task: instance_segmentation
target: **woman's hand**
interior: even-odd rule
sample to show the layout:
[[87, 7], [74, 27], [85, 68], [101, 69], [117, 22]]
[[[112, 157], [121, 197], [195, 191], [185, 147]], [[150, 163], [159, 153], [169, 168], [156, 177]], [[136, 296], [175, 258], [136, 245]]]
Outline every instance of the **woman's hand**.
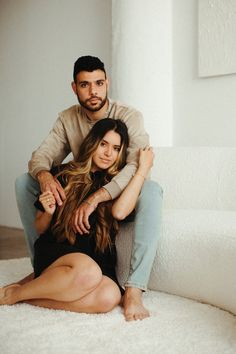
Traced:
[[152, 148], [148, 146], [143, 149], [140, 149], [139, 156], [139, 163], [138, 168], [136, 173], [141, 175], [145, 178], [146, 178], [150, 170], [153, 165], [154, 155]]
[[52, 215], [53, 215], [56, 209], [56, 200], [52, 192], [48, 191], [44, 192], [40, 195], [39, 200], [43, 206], [46, 213]]

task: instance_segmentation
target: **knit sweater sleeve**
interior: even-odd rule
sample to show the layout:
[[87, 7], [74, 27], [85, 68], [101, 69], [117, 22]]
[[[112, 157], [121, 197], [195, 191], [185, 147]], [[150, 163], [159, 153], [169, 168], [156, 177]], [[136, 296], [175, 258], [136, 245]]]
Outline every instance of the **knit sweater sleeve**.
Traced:
[[49, 134], [39, 147], [39, 148], [32, 153], [31, 159], [28, 164], [29, 173], [31, 174], [33, 178], [36, 178], [37, 173], [42, 170], [50, 171], [53, 165], [57, 165], [61, 163], [70, 152], [70, 148], [64, 127], [63, 120], [60, 114]]
[[123, 116], [119, 117], [126, 123], [128, 129], [129, 137], [129, 146], [127, 156], [127, 163], [125, 167], [106, 185], [103, 187], [106, 189], [113, 199], [119, 196], [120, 194], [128, 184], [130, 180], [137, 170], [139, 149], [146, 147], [149, 143], [149, 137], [144, 128], [143, 117], [141, 113], [133, 109], [127, 112]]

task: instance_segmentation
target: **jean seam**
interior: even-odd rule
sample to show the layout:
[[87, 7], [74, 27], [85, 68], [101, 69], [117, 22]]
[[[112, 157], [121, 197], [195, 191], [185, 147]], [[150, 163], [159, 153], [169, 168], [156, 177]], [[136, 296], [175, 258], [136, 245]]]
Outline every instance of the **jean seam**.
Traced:
[[133, 283], [128, 281], [123, 285], [126, 287], [131, 287], [140, 289], [145, 291], [147, 290], [147, 286], [141, 285], [142, 284]]

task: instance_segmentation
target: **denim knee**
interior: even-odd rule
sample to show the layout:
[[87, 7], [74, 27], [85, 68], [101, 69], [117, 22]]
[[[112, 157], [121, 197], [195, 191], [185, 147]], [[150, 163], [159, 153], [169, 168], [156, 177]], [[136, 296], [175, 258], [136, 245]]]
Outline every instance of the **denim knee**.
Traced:
[[25, 174], [18, 176], [15, 181], [15, 188], [16, 196], [20, 196], [23, 191], [27, 189], [27, 184], [28, 186], [27, 179], [28, 181], [27, 174], [26, 172]]
[[37, 181], [33, 179], [29, 173], [24, 173], [24, 174], [17, 177], [15, 181], [15, 190], [17, 201], [23, 197], [24, 199], [26, 191], [28, 191], [35, 195], [37, 195], [39, 191], [39, 185]]
[[163, 198], [163, 190], [161, 186], [156, 182], [152, 180], [146, 180], [144, 184], [140, 195], [140, 199], [145, 201], [145, 202], [149, 201], [150, 203], [150, 196], [154, 199], [159, 198], [157, 199]]

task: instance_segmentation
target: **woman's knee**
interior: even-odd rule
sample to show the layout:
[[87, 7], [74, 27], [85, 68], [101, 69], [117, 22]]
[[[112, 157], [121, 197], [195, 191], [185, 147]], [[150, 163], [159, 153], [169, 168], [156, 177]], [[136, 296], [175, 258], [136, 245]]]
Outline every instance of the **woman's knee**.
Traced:
[[113, 284], [107, 284], [101, 287], [98, 294], [97, 293], [96, 300], [97, 304], [98, 312], [105, 313], [110, 311], [116, 307], [120, 302], [121, 298], [121, 294], [119, 289], [117, 285], [112, 283]]
[[88, 290], [93, 289], [99, 285], [102, 280], [102, 273], [100, 268], [96, 262], [93, 259], [86, 255], [81, 253], [70, 254], [71, 261], [71, 265], [73, 269], [74, 275], [74, 285], [79, 287], [81, 289]]

